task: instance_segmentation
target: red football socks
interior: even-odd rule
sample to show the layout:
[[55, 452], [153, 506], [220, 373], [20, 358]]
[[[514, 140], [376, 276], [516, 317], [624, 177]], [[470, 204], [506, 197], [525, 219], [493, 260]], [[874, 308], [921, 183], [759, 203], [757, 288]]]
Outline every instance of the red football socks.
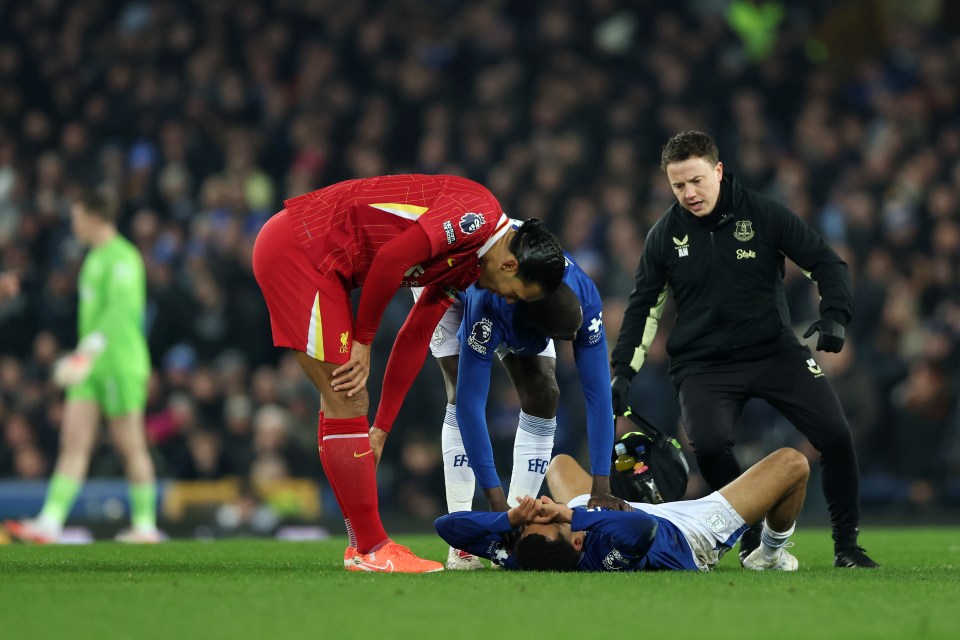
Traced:
[[320, 458], [324, 469], [345, 519], [348, 523], [348, 534], [352, 528], [351, 544], [361, 553], [369, 553], [376, 550], [389, 540], [379, 517], [375, 462], [369, 441], [367, 417], [363, 416], [351, 418], [328, 418], [321, 416]]
[[[319, 413], [319, 417], [317, 434], [318, 450], [323, 465], [323, 444], [322, 440], [323, 432], [324, 413], [321, 409]], [[343, 512], [341, 508], [348, 537], [348, 546], [352, 548], [356, 548], [357, 540], [350, 521]], [[342, 504], [342, 500], [335, 484], [328, 477], [328, 481], [335, 496], [338, 506]]]

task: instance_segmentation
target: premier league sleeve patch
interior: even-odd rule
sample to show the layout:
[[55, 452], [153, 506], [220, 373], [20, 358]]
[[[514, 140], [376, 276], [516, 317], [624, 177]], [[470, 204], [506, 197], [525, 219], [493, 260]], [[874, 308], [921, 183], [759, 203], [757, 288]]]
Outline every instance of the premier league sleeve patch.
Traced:
[[480, 213], [468, 212], [462, 216], [459, 222], [459, 229], [465, 234], [471, 234], [479, 230], [485, 222], [484, 218]]
[[492, 321], [487, 318], [484, 318], [474, 323], [467, 341], [469, 346], [481, 355], [487, 355], [488, 351], [488, 344], [492, 335]]

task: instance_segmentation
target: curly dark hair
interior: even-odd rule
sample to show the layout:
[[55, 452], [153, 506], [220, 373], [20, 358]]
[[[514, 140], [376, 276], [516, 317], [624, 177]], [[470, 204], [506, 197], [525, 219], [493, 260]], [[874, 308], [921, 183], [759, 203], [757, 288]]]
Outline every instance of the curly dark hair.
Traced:
[[667, 165], [677, 162], [681, 162], [690, 158], [701, 157], [707, 160], [711, 165], [715, 165], [719, 160], [719, 153], [717, 145], [708, 134], [698, 131], [686, 131], [677, 134], [670, 138], [663, 148], [661, 156], [661, 169], [666, 170]]
[[538, 571], [556, 571], [561, 572], [576, 571], [579, 561], [580, 555], [569, 541], [562, 538], [551, 540], [540, 534], [531, 533], [517, 542], [514, 552], [518, 566], [523, 570]]
[[526, 284], [538, 284], [548, 296], [561, 285], [565, 267], [565, 260], [561, 246], [557, 238], [543, 225], [542, 221], [536, 218], [530, 218], [523, 222], [507, 247], [518, 260], [518, 277]]

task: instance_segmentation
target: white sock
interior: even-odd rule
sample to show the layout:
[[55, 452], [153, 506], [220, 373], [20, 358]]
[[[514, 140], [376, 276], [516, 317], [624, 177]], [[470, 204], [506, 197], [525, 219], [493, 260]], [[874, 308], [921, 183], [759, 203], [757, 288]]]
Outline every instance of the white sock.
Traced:
[[475, 476], [469, 464], [463, 444], [456, 418], [455, 405], [447, 404], [443, 427], [441, 433], [441, 441], [447, 505], [448, 512], [469, 511], [472, 507], [475, 490]]
[[507, 500], [510, 506], [516, 506], [522, 497], [528, 495], [537, 497], [539, 493], [552, 452], [557, 422], [555, 418], [541, 418], [528, 415], [521, 411], [515, 439], [513, 459], [513, 468]]
[[782, 549], [795, 529], [795, 523], [785, 532], [777, 532], [771, 529], [766, 521], [764, 521], [763, 528], [761, 535], [761, 547], [762, 553], [765, 559], [770, 560], [776, 559], [779, 555]]

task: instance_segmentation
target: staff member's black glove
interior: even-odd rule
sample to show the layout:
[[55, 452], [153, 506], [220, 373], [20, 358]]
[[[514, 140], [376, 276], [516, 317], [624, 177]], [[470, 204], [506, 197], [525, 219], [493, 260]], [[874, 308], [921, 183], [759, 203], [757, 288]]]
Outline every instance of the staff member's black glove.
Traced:
[[821, 318], [812, 324], [803, 335], [803, 338], [807, 338], [813, 335], [814, 332], [819, 332], [816, 348], [819, 351], [823, 351], [835, 353], [839, 353], [844, 345], [845, 331], [842, 324], [834, 320], [826, 318]]
[[621, 416], [629, 409], [629, 402], [628, 398], [631, 387], [631, 379], [622, 375], [615, 375], [611, 383], [613, 412], [615, 416]]

